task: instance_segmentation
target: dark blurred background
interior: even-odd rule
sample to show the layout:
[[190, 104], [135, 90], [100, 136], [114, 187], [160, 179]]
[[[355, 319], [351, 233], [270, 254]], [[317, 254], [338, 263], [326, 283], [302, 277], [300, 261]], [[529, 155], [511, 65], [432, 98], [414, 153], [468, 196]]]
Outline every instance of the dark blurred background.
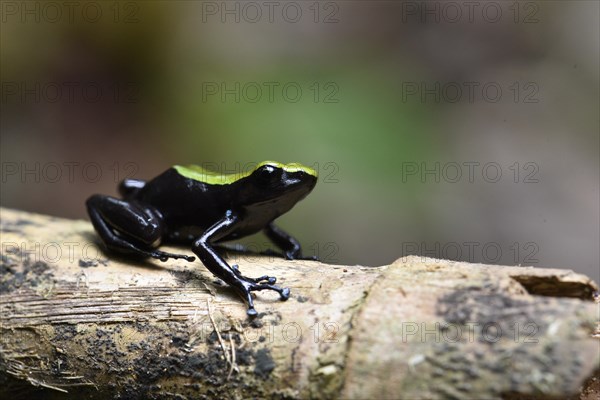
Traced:
[[84, 2], [2, 1], [1, 6], [1, 118], [2, 206], [66, 217], [87, 218], [83, 202], [92, 193], [116, 194], [117, 182], [126, 177], [149, 179], [174, 164], [198, 163], [223, 172], [238, 172], [258, 161], [300, 162], [318, 169], [321, 179], [314, 192], [279, 223], [299, 238], [309, 254], [318, 254], [325, 262], [382, 265], [408, 254], [499, 264], [570, 268], [599, 280], [600, 205], [599, 192], [599, 3], [595, 1], [397, 2], [388, 1], [204, 2]]

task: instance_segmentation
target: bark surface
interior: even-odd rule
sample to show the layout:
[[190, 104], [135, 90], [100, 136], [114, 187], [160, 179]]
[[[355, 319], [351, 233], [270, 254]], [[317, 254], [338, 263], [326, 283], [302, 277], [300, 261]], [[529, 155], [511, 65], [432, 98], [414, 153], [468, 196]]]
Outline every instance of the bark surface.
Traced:
[[[294, 261], [229, 251], [226, 258], [248, 276], [275, 275], [282, 286], [291, 287], [291, 299], [281, 303], [275, 293], [258, 293], [255, 301], [259, 316], [252, 320], [245, 315], [246, 307], [232, 290], [221, 284], [197, 261], [137, 261], [108, 255], [99, 248], [99, 240], [89, 222], [67, 220], [1, 208], [0, 313], [0, 397], [25, 398], [43, 394], [44, 398], [265, 398], [495, 399], [570, 398], [592, 399], [599, 393], [600, 337], [598, 330], [598, 305], [593, 299], [598, 287], [591, 279], [568, 270], [474, 264], [417, 257], [404, 257], [387, 266], [373, 267], [329, 265], [311, 261]], [[168, 251], [192, 254], [187, 248], [164, 248]]]

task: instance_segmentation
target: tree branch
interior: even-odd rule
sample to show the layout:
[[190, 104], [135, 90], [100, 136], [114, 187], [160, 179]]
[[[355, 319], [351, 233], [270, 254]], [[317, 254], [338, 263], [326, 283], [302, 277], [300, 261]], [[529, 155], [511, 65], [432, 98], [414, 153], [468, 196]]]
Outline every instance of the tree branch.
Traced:
[[[481, 265], [408, 256], [384, 267], [341, 266], [229, 252], [227, 258], [249, 276], [274, 275], [293, 292], [289, 301], [281, 302], [276, 294], [257, 293], [256, 305], [260, 317], [252, 320], [246, 316], [246, 307], [233, 291], [219, 283], [198, 261], [141, 262], [110, 256], [99, 250], [97, 238], [90, 224], [1, 208], [0, 353], [0, 395], [26, 399], [43, 391], [46, 397], [133, 398], [271, 397], [284, 398], [490, 398], [581, 398], [594, 389], [600, 361], [597, 307], [592, 298], [598, 286], [588, 278], [567, 270]], [[587, 379], [587, 388], [578, 395]]]

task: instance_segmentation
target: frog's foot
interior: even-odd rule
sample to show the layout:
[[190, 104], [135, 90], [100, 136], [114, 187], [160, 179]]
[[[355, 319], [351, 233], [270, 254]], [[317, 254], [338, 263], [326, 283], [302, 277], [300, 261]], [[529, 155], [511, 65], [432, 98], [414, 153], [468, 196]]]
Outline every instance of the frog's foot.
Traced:
[[283, 258], [287, 260], [300, 260], [315, 261], [319, 261], [319, 258], [316, 256], [304, 256], [299, 252], [294, 250], [290, 251], [283, 252], [283, 253], [275, 251], [271, 249], [266, 250], [261, 252], [260, 255], [270, 256], [274, 256]]
[[288, 256], [286, 256], [286, 259], [291, 260], [298, 260], [315, 261], [319, 261], [319, 258], [315, 255], [311, 256], [295, 255], [296, 256], [292, 256], [292, 258], [288, 258]]
[[245, 281], [248, 281], [254, 283], [267, 283], [272, 285], [272, 284], [276, 283], [277, 278], [272, 276], [268, 276], [266, 275], [256, 278], [252, 278], [244, 276], [239, 269], [238, 265], [234, 263], [231, 267], [236, 276], [241, 279]]
[[252, 291], [269, 290], [277, 291], [279, 293], [281, 301], [284, 301], [288, 299], [290, 295], [290, 288], [282, 288], [274, 285], [268, 284], [264, 284], [251, 282], [246, 280], [242, 280], [243, 289], [248, 306], [247, 315], [253, 317], [257, 315], [257, 312], [254, 307], [253, 298], [251, 294]]
[[166, 262], [169, 258], [176, 259], [184, 259], [189, 262], [193, 262], [195, 259], [195, 257], [186, 255], [170, 253], [156, 250], [149, 253], [149, 256], [158, 259], [163, 262]]

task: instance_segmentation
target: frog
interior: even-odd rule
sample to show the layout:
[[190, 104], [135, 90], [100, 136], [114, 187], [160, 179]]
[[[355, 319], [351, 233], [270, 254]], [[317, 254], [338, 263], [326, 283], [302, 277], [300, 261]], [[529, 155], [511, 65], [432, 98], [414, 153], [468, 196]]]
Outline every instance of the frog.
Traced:
[[290, 298], [290, 288], [275, 285], [277, 277], [264, 275], [256, 278], [244, 276], [237, 265], [230, 265], [217, 250], [217, 246], [225, 242], [245, 237], [263, 231], [287, 260], [303, 259], [302, 249], [299, 241], [275, 224], [274, 220], [286, 213], [311, 192], [316, 185], [318, 178], [315, 170], [298, 163], [285, 164], [273, 161], [264, 161], [243, 172], [224, 174], [209, 170], [199, 165], [174, 165], [151, 180], [126, 178], [117, 186], [121, 198], [96, 193], [87, 199], [86, 206], [91, 223], [108, 251], [126, 256], [157, 259], [164, 262], [170, 259], [181, 259], [191, 262], [195, 262], [195, 256], [166, 252], [158, 249], [163, 244], [191, 246], [191, 250], [214, 276], [233, 288], [247, 304], [247, 316], [254, 317], [258, 314], [255, 308], [252, 292], [267, 290], [278, 292], [281, 301]]

